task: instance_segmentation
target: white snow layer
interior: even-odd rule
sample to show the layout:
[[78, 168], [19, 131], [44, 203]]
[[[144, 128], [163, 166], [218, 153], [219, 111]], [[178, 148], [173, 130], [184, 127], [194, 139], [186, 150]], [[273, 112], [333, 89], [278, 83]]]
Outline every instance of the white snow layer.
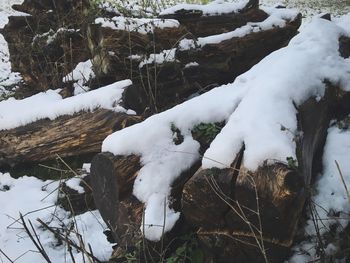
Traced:
[[180, 23], [176, 20], [172, 19], [161, 19], [139, 18], [132, 18], [117, 16], [111, 19], [107, 18], [99, 18], [95, 19], [95, 24], [101, 24], [103, 28], [104, 26], [115, 30], [124, 30], [132, 32], [138, 32], [144, 34], [146, 34], [154, 31], [155, 28], [161, 28], [159, 29], [178, 27]]
[[86, 60], [88, 61], [78, 63], [76, 67], [74, 68], [72, 72], [63, 78], [63, 82], [74, 82], [73, 86], [74, 88], [74, 95], [79, 95], [77, 94], [83, 93], [89, 90], [89, 86], [86, 85], [89, 80], [95, 77], [95, 75], [93, 69], [92, 61], [90, 60]]
[[50, 118], [51, 120], [63, 115], [71, 115], [80, 111], [92, 111], [97, 108], [101, 108], [110, 109], [118, 111], [125, 111], [118, 103], [121, 99], [124, 88], [132, 84], [130, 80], [123, 80], [95, 90], [64, 99], [58, 94], [59, 90], [50, 90], [43, 92], [22, 100], [18, 100], [11, 98], [0, 102], [0, 130], [10, 129], [15, 127], [22, 126], [40, 119]]
[[221, 42], [225, 40], [231, 39], [236, 37], [238, 38], [243, 37], [251, 33], [255, 33], [266, 30], [271, 29], [275, 27], [283, 27], [286, 25], [286, 21], [293, 21], [296, 17], [298, 15], [298, 11], [294, 9], [282, 9], [276, 8], [262, 7], [261, 9], [265, 11], [269, 15], [264, 21], [260, 22], [249, 22], [245, 25], [236, 29], [233, 31], [205, 37], [200, 37], [196, 40], [188, 39], [184, 39], [180, 41], [179, 46], [181, 50], [185, 50], [198, 47], [202, 47], [208, 44], [216, 44]]
[[157, 64], [161, 64], [165, 62], [168, 62], [175, 61], [175, 56], [176, 48], [172, 48], [174, 49], [164, 50], [160, 53], [156, 54], [150, 54], [148, 58], [140, 62], [139, 67], [140, 68], [142, 68], [144, 65], [156, 63]]
[[[350, 152], [350, 130], [345, 131], [341, 130], [336, 127], [329, 128], [323, 158], [324, 171], [316, 185], [316, 193], [311, 200], [315, 203], [315, 208], [319, 218], [316, 223], [318, 227], [320, 236], [329, 231], [329, 227], [333, 224], [338, 223], [345, 227], [350, 221], [349, 215], [350, 211], [350, 201], [348, 197], [335, 161], [337, 161], [345, 183], [349, 190], [350, 184], [350, 164], [349, 160]], [[311, 262], [317, 259], [315, 243], [317, 243], [316, 230], [313, 221], [309, 220], [305, 229], [306, 234], [311, 240], [302, 243], [295, 248], [295, 254], [289, 261], [290, 263]], [[330, 252], [338, 250], [333, 244], [329, 244], [335, 248]], [[334, 216], [339, 212], [339, 216]]]
[[[323, 81], [326, 79], [341, 86], [345, 90], [350, 91], [350, 60], [340, 57], [338, 50], [338, 37], [347, 34], [343, 28], [327, 20], [315, 18], [300, 34], [293, 38], [289, 45], [271, 54], [250, 70], [236, 79], [234, 83], [219, 87], [162, 113], [152, 116], [143, 122], [124, 129], [106, 137], [101, 150], [123, 155], [134, 154], [140, 155], [143, 166], [134, 184], [134, 194], [138, 199], [146, 204], [145, 219], [145, 237], [151, 240], [160, 240], [163, 228], [164, 201], [166, 204], [165, 232], [171, 229], [180, 214], [168, 207], [170, 188], [175, 179], [199, 159], [199, 143], [192, 138], [191, 130], [196, 124], [226, 121], [226, 125], [212, 143], [202, 159], [202, 168], [221, 167], [229, 167], [244, 143], [245, 147], [243, 165], [253, 171], [266, 160], [275, 161], [285, 161], [287, 157], [296, 158], [294, 136], [297, 132], [296, 106], [301, 105], [307, 98], [323, 96], [326, 87]], [[173, 142], [172, 125], [176, 126], [184, 137], [184, 141], [178, 145]], [[283, 131], [281, 125], [289, 129]]]
[[176, 5], [166, 9], [161, 12], [160, 11], [160, 15], [164, 15], [173, 14], [181, 10], [198, 10], [202, 11], [204, 15], [216, 15], [221, 14], [238, 12], [246, 6], [249, 0], [245, 0], [236, 2], [226, 2], [222, 0], [217, 0], [209, 3], [205, 5], [197, 4], [184, 4], [186, 3]]
[[[18, 179], [13, 179], [8, 173], [0, 174], [0, 249], [13, 261], [20, 263], [31, 263], [44, 262], [42, 256], [38, 253], [36, 248], [25, 231], [19, 219], [19, 212], [23, 215], [26, 222], [29, 226], [28, 219], [32, 222], [38, 236], [52, 262], [63, 263], [68, 263], [72, 262], [65, 244], [60, 244], [53, 234], [48, 231], [44, 231], [36, 219], [39, 218], [53, 228], [66, 228], [67, 233], [69, 227], [72, 226], [72, 230], [67, 237], [77, 244], [79, 244], [75, 233], [80, 233], [88, 252], [90, 243], [94, 255], [101, 260], [108, 260], [112, 252], [111, 244], [108, 243], [103, 231], [107, 228], [102, 219], [98, 211], [91, 211], [74, 217], [70, 217], [69, 213], [65, 211], [56, 204], [58, 193], [57, 191], [59, 182], [47, 181], [42, 181], [33, 177], [29, 177], [25, 176]], [[76, 263], [80, 263], [85, 262], [81, 253], [75, 249], [71, 249]], [[7, 262], [7, 259], [0, 252], [0, 262]]]

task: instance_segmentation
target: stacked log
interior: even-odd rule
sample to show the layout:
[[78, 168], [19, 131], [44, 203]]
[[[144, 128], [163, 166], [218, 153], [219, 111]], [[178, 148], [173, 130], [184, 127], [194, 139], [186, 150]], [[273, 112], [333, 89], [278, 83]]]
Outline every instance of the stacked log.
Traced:
[[[231, 82], [239, 75], [248, 70], [263, 58], [275, 50], [285, 46], [296, 33], [301, 21], [301, 15], [292, 21], [286, 21], [286, 27], [276, 27], [271, 29], [249, 34], [242, 38], [234, 37], [216, 44], [208, 44], [201, 48], [194, 48], [183, 50], [179, 45], [182, 39], [192, 39], [195, 43], [199, 38], [232, 31], [251, 22], [261, 22], [267, 18], [268, 14], [257, 8], [258, 1], [251, 1], [240, 12], [207, 16], [198, 10], [180, 10], [173, 14], [162, 15], [160, 19], [176, 19], [179, 23], [179, 27], [164, 28], [160, 29], [156, 27], [148, 32], [143, 32], [139, 30], [127, 31], [97, 24], [89, 26], [88, 33], [89, 46], [94, 64], [100, 69], [96, 72], [101, 82], [108, 81], [116, 81], [127, 78], [132, 79], [135, 88], [125, 91], [124, 100], [126, 107], [131, 108], [141, 115], [147, 108], [152, 113], [162, 111], [184, 101], [195, 94], [200, 94], [214, 87]], [[172, 48], [176, 49], [175, 56], [172, 60], [161, 63], [155, 63], [141, 64], [140, 61]], [[135, 60], [133, 55], [140, 56], [139, 60]], [[130, 17], [130, 24], [134, 23]]]
[[[70, 5], [53, 1], [28, 1], [14, 8], [32, 15], [10, 17], [9, 23], [5, 28], [4, 33], [9, 45], [13, 70], [18, 71], [23, 75], [25, 85], [31, 88], [21, 96], [27, 96], [48, 88], [65, 87], [62, 78], [78, 63], [88, 58], [87, 45], [92, 53], [92, 58], [96, 79], [92, 81], [91, 86], [98, 87], [128, 78], [133, 79], [133, 86], [126, 89], [123, 95], [123, 106], [146, 116], [154, 112], [164, 110], [193, 96], [204, 92], [218, 85], [233, 81], [235, 77], [247, 70], [265, 56], [286, 44], [297, 31], [300, 21], [300, 16], [293, 21], [286, 21], [286, 26], [249, 34], [241, 38], [235, 37], [216, 44], [209, 44], [201, 48], [183, 50], [178, 47], [179, 41], [185, 37], [196, 41], [197, 37], [231, 31], [247, 23], [263, 21], [268, 15], [257, 7], [256, 1], [251, 1], [240, 12], [211, 16], [207, 16], [194, 10], [190, 12], [179, 11], [172, 15], [164, 15], [161, 19], [175, 18], [181, 22], [178, 27], [154, 28], [153, 32], [145, 34], [140, 32], [114, 29], [94, 24], [89, 25], [85, 39], [83, 27], [88, 25], [80, 25], [80, 31], [62, 31], [62, 35], [49, 42], [34, 36], [48, 32], [51, 27], [57, 29], [62, 21], [57, 19]], [[132, 124], [143, 118], [104, 111], [97, 111], [89, 113], [84, 112], [70, 116], [63, 116], [53, 121], [43, 120], [11, 130], [1, 131], [0, 148], [0, 165], [12, 165], [22, 162], [36, 162], [54, 158], [58, 154], [63, 157], [99, 152], [101, 143], [104, 138], [119, 127], [121, 123], [129, 119]], [[129, 58], [132, 54], [140, 54], [145, 58], [172, 48], [176, 48], [174, 60], [161, 64], [146, 64], [140, 67], [140, 62]], [[88, 9], [84, 2], [73, 4], [72, 10], [78, 17]], [[199, 62], [199, 66], [187, 66], [194, 60]], [[67, 96], [73, 95], [64, 88], [63, 93]], [[28, 48], [36, 48], [37, 52], [27, 52]], [[74, 23], [65, 17], [67, 24]], [[65, 68], [67, 59], [69, 66]], [[194, 17], [189, 14], [197, 13]]]
[[20, 163], [38, 162], [42, 161], [55, 159], [57, 155], [62, 157], [77, 156], [92, 153], [98, 153], [101, 149], [101, 143], [104, 138], [115, 131], [141, 121], [141, 117], [126, 114], [103, 109], [98, 109], [92, 112], [80, 112], [71, 116], [67, 115], [59, 117], [54, 120], [45, 119], [36, 121], [27, 125], [9, 130], [0, 131], [0, 166], [13, 166]]
[[63, 77], [70, 73], [79, 62], [87, 60], [90, 56], [84, 36], [86, 25], [89, 21], [88, 11], [89, 7], [89, 1], [46, 1], [26, 0], [20, 5], [13, 5], [14, 9], [25, 13], [28, 15], [20, 16], [10, 16], [9, 21], [2, 32], [8, 44], [10, 53], [12, 70], [21, 73], [24, 81], [22, 89], [16, 93], [18, 97], [26, 97], [51, 88], [60, 88], [64, 86], [62, 81]]
[[[306, 200], [313, 180], [320, 170], [323, 149], [330, 121], [335, 118], [342, 118], [350, 113], [350, 98], [348, 93], [324, 80], [327, 86], [326, 92], [322, 99], [310, 98], [297, 108], [298, 113], [297, 117], [300, 134], [295, 134], [297, 159], [288, 159], [286, 163], [280, 163], [268, 164], [267, 159], [265, 164], [253, 172], [243, 166], [244, 148], [239, 153], [229, 169], [198, 169], [191, 178], [183, 183], [181, 194], [171, 196], [177, 201], [181, 198], [181, 206], [180, 210], [184, 216], [182, 224], [188, 224], [196, 229], [198, 238], [205, 250], [210, 252], [217, 262], [232, 262], [232, 257], [237, 262], [282, 262], [287, 258], [294, 240]], [[96, 181], [105, 180], [106, 172], [101, 172], [101, 162], [96, 157], [92, 163], [93, 170], [92, 175]], [[131, 175], [119, 170], [114, 170], [115, 174], [107, 180], [114, 180], [116, 188], [122, 178], [128, 178], [128, 184], [135, 176], [135, 169]], [[349, 50], [347, 37], [340, 37], [339, 44], [340, 55], [347, 58]], [[94, 194], [98, 198], [102, 192], [117, 192], [110, 189], [94, 188]], [[127, 162], [125, 159], [136, 157], [119, 156], [114, 158], [118, 162], [114, 166]], [[108, 214], [101, 212], [106, 220], [113, 219]], [[128, 223], [134, 225], [143, 220], [139, 219]], [[116, 230], [118, 227], [118, 221], [114, 221]], [[126, 242], [121, 242], [121, 246], [127, 246]], [[114, 235], [120, 236], [117, 230]], [[103, 211], [102, 206], [96, 205]], [[136, 168], [140, 169], [140, 162]], [[119, 205], [117, 200], [115, 207]]]

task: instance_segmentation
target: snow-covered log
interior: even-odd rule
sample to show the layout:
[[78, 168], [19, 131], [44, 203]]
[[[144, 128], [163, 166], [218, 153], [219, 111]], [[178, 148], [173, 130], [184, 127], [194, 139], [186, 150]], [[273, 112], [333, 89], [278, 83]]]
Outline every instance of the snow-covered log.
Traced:
[[147, 108], [154, 112], [162, 111], [217, 86], [231, 82], [239, 75], [246, 71], [270, 53], [286, 45], [291, 38], [296, 34], [302, 18], [297, 12], [285, 9], [269, 8], [258, 9], [256, 4], [251, 1], [241, 1], [237, 3], [211, 3], [207, 5], [180, 5], [161, 12], [161, 18], [151, 19], [129, 18], [116, 16], [112, 18], [97, 18], [94, 25], [90, 25], [88, 32], [89, 47], [93, 56], [92, 60], [97, 70], [97, 77], [102, 81], [111, 79], [116, 80], [128, 78], [133, 79], [134, 89], [127, 90], [124, 95], [126, 106], [141, 114]]
[[[248, 1], [244, 7], [242, 4], [241, 8], [230, 10], [231, 4], [226, 4], [227, 10], [224, 9], [225, 4], [223, 5], [221, 10], [216, 10], [213, 3], [213, 9], [211, 9], [210, 4], [205, 6], [201, 5], [192, 5], [186, 4], [173, 7], [163, 11], [160, 15], [161, 18], [168, 19], [175, 19], [191, 33], [194, 37], [202, 37], [232, 31], [240, 27], [245, 25], [249, 22], [261, 22], [269, 16], [263, 11], [259, 9], [258, 10], [259, 0]], [[215, 11], [219, 11], [216, 14]]]
[[102, 217], [110, 229], [115, 240], [122, 246], [128, 244], [132, 245], [136, 240], [139, 230], [138, 226], [141, 224], [143, 208], [143, 204], [131, 195], [133, 184], [140, 168], [140, 158], [134, 155], [126, 156], [115, 156], [110, 153], [102, 153], [95, 156], [92, 161], [91, 172], [91, 185], [93, 192], [95, 203], [100, 212]]
[[115, 131], [140, 121], [142, 119], [135, 115], [129, 115], [130, 112], [121, 107], [119, 104], [124, 89], [131, 85], [130, 80], [124, 80], [92, 91], [64, 99], [58, 94], [59, 90], [50, 90], [44, 93], [40, 93], [28, 98], [21, 100], [10, 99], [0, 102], [0, 165], [14, 165], [18, 163], [40, 161], [50, 159], [55, 159], [57, 154], [61, 156], [75, 156], [90, 153], [98, 153], [101, 148], [101, 143], [105, 137]]
[[15, 165], [20, 163], [33, 162], [38, 162], [46, 160], [55, 159], [57, 155], [63, 157], [84, 155], [90, 153], [98, 153], [101, 148], [101, 143], [105, 137], [117, 130], [133, 124], [140, 121], [139, 117], [109, 110], [100, 109], [92, 112], [80, 112], [73, 115], [68, 115], [60, 117], [54, 120], [44, 119], [13, 129], [0, 131], [0, 166], [5, 165]]
[[[315, 18], [288, 46], [271, 54], [247, 72], [239, 76], [232, 84], [224, 85], [183, 103], [169, 110], [153, 116], [138, 124], [109, 135], [102, 145], [102, 151], [124, 156], [134, 154], [140, 157], [141, 168], [134, 182], [133, 195], [145, 205], [143, 219], [146, 228], [139, 227], [147, 239], [158, 242], [164, 233], [173, 229], [182, 212], [187, 222], [198, 228], [198, 237], [220, 262], [230, 262], [233, 257], [239, 262], [282, 262], [292, 243], [312, 177], [317, 174], [330, 119], [349, 114], [349, 103], [350, 79], [346, 43], [350, 33], [346, 27], [324, 19]], [[181, 210], [173, 206], [174, 201], [171, 191], [173, 183], [200, 160], [203, 166], [184, 186]], [[202, 157], [199, 153], [201, 146], [193, 133], [199, 128], [206, 134], [214, 137]], [[224, 123], [224, 127], [217, 132], [212, 126], [216, 123]]]
[[[142, 225], [144, 210], [144, 205], [132, 195], [133, 186], [142, 166], [140, 157], [135, 155], [130, 155], [126, 156], [103, 152], [94, 157], [91, 164], [91, 185], [93, 192], [95, 203], [100, 212], [102, 217], [109, 227], [115, 240], [116, 240], [121, 248], [126, 249], [135, 245], [135, 242], [139, 241], [141, 237], [141, 233], [140, 226]], [[199, 168], [199, 163], [195, 163], [189, 171], [184, 172], [178, 179], [173, 182], [171, 195], [174, 200], [173, 205], [176, 209], [180, 209], [180, 203], [183, 186], [192, 175]], [[146, 228], [151, 227], [147, 224], [142, 227]], [[156, 226], [161, 231], [162, 227]], [[173, 235], [180, 234], [172, 232]]]
[[87, 60], [90, 56], [85, 37], [85, 31], [86, 25], [89, 21], [89, 16], [87, 16], [89, 5], [89, 1], [84, 0], [78, 1], [24, 0], [22, 4], [18, 5], [14, 5], [14, 9], [23, 12], [24, 15], [10, 16], [9, 21], [4, 28], [2, 32], [8, 44], [11, 60], [12, 69], [21, 73], [24, 82], [20, 93], [18, 90], [18, 97], [26, 97], [41, 91], [45, 91], [51, 88], [56, 88], [64, 86], [61, 79], [72, 70], [79, 62]]

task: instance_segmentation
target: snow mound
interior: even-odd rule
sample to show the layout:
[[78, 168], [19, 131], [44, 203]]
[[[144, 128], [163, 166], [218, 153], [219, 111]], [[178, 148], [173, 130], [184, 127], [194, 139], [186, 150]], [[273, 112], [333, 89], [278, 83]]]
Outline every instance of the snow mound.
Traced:
[[[219, 87], [162, 113], [155, 115], [140, 123], [117, 132], [107, 137], [103, 143], [102, 150], [122, 155], [135, 154], [140, 155], [143, 166], [135, 182], [133, 194], [146, 205], [145, 218], [145, 237], [151, 240], [160, 240], [163, 227], [163, 215], [158, 212], [164, 210], [164, 202], [168, 205], [171, 185], [177, 177], [199, 159], [199, 143], [192, 138], [191, 129], [201, 123], [227, 122], [225, 126], [212, 143], [202, 159], [203, 168], [220, 167], [229, 167], [244, 143], [245, 147], [243, 165], [253, 171], [266, 160], [274, 161], [285, 161], [287, 157], [296, 157], [294, 138], [293, 134], [297, 134], [297, 111], [295, 107], [300, 105], [310, 97], [319, 98], [323, 96], [326, 88], [324, 81], [326, 79], [350, 92], [350, 60], [342, 58], [338, 51], [338, 40], [341, 35], [350, 35], [345, 29], [327, 20], [315, 18], [302, 32], [293, 39], [287, 47], [272, 53], [249, 71], [238, 77], [234, 83]], [[165, 230], [171, 229], [179, 216], [177, 212], [167, 207]], [[173, 140], [172, 126], [179, 128], [185, 140], [177, 146]], [[281, 129], [282, 125], [289, 130]]]
[[[103, 261], [108, 259], [112, 252], [111, 244], [108, 243], [103, 231], [107, 228], [102, 219], [98, 211], [92, 211], [73, 217], [67, 212], [60, 207], [56, 205], [58, 193], [59, 182], [49, 181], [42, 181], [36, 178], [24, 176], [18, 179], [13, 178], [8, 174], [4, 174], [0, 173], [0, 249], [11, 259], [19, 263], [31, 263], [44, 262], [42, 257], [24, 230], [19, 218], [19, 213], [22, 213], [26, 222], [31, 221], [39, 238], [49, 257], [54, 262], [60, 263], [67, 262], [72, 262], [68, 251], [68, 247], [63, 244], [60, 244], [52, 233], [43, 229], [36, 219], [39, 218], [51, 227], [60, 229], [65, 227], [72, 226], [72, 230], [67, 237], [77, 244], [80, 243], [76, 236], [75, 232], [80, 233], [88, 251], [89, 251], [88, 244], [90, 244], [93, 252], [96, 257]], [[86, 262], [81, 253], [73, 248], [72, 252], [76, 263]], [[8, 260], [0, 253], [0, 262]]]
[[124, 112], [127, 111], [117, 104], [121, 99], [124, 89], [132, 84], [130, 80], [123, 80], [95, 90], [64, 99], [58, 94], [59, 90], [50, 90], [43, 92], [22, 100], [17, 100], [13, 98], [0, 102], [0, 130], [4, 130], [22, 126], [40, 119], [50, 118], [51, 120], [63, 115], [71, 115], [80, 111], [92, 111], [97, 108], [101, 108]]

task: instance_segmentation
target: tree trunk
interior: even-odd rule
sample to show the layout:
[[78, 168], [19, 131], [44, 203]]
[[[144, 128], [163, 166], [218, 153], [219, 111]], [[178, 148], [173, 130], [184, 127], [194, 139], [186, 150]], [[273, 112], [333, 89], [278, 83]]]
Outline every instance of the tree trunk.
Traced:
[[7, 165], [13, 166], [18, 163], [43, 161], [44, 160], [55, 159], [57, 154], [62, 157], [82, 155], [88, 153], [98, 153], [101, 149], [101, 143], [107, 136], [115, 131], [131, 125], [142, 120], [139, 116], [134, 116], [102, 109], [91, 112], [81, 112], [71, 116], [63, 116], [53, 120], [46, 119], [37, 121], [14, 129], [0, 131], [0, 166]]
[[[257, 262], [282, 262], [293, 242], [297, 227], [310, 187], [312, 177], [320, 173], [323, 149], [329, 125], [331, 119], [345, 114], [342, 105], [346, 105], [350, 102], [348, 94], [334, 87], [327, 87], [325, 96], [319, 101], [314, 98], [310, 98], [298, 108], [298, 124], [302, 135], [296, 135], [297, 153], [297, 160], [289, 159], [288, 163], [277, 163], [260, 167], [254, 172], [249, 171], [239, 162], [235, 164], [234, 168], [223, 170], [219, 173], [212, 169], [202, 170], [186, 183], [182, 200], [183, 206], [183, 212], [187, 220], [194, 226], [201, 227], [198, 233], [199, 239], [217, 255], [224, 262], [230, 262], [229, 258], [235, 257], [238, 262], [247, 262], [253, 259]], [[219, 177], [223, 177], [228, 180], [226, 184]], [[208, 179], [208, 174], [215, 174]], [[220, 213], [223, 221], [219, 221]], [[211, 188], [212, 193], [207, 194]], [[241, 158], [245, 158], [242, 152]], [[202, 187], [197, 189], [198, 184]]]
[[[239, 75], [248, 70], [263, 58], [272, 52], [286, 45], [291, 38], [296, 34], [301, 21], [301, 15], [293, 21], [286, 21], [286, 26], [248, 34], [241, 38], [235, 37], [216, 44], [208, 44], [201, 48], [182, 50], [178, 47], [179, 42], [184, 38], [196, 40], [200, 36], [208, 36], [232, 31], [250, 22], [260, 22], [269, 17], [265, 12], [256, 8], [255, 1], [251, 1], [247, 8], [237, 13], [206, 16], [193, 10], [181, 10], [175, 14], [163, 16], [163, 18], [174, 18], [179, 20], [180, 26], [176, 28], [155, 28], [154, 33], [144, 34], [137, 32], [131, 32], [102, 27], [98, 25], [91, 25], [88, 30], [89, 47], [93, 57], [93, 63], [97, 71], [97, 78], [103, 84], [128, 78], [133, 80], [133, 89], [128, 89], [124, 94], [124, 100], [126, 107], [131, 108], [141, 115], [147, 108], [152, 113], [162, 111], [182, 102], [195, 94], [200, 94], [214, 87], [231, 82]], [[156, 64], [152, 62], [140, 67], [141, 61], [161, 52], [172, 48], [176, 49], [174, 60]], [[130, 55], [141, 55], [139, 59], [131, 59]], [[189, 66], [191, 62], [197, 62], [195, 66]]]

